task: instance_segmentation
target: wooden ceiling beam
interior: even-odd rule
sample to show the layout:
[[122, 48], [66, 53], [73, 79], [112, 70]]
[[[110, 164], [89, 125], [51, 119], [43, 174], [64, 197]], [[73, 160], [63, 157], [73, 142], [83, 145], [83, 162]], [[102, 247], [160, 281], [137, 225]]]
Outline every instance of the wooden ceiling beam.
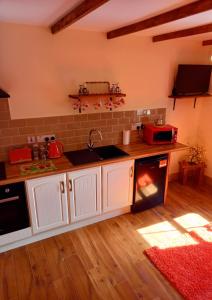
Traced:
[[107, 39], [110, 39], [125, 35], [146, 29], [150, 28], [170, 22], [174, 21], [203, 12], [207, 11], [211, 9], [212, 9], [212, 1], [210, 0], [199, 0], [175, 9], [158, 15], [139, 22], [113, 30], [107, 33]]
[[186, 29], [173, 32], [163, 34], [155, 36], [152, 39], [153, 42], [158, 42], [166, 40], [179, 38], [184, 37], [201, 34], [203, 33], [212, 32], [212, 23], [211, 23], [209, 24], [208, 24], [191, 28]]
[[202, 43], [203, 46], [207, 46], [212, 45], [212, 39], [210, 40], [204, 40]]
[[54, 34], [60, 31], [74, 23], [86, 15], [90, 13], [96, 9], [111, 0], [85, 0], [77, 6], [56, 22], [50, 27], [52, 33]]

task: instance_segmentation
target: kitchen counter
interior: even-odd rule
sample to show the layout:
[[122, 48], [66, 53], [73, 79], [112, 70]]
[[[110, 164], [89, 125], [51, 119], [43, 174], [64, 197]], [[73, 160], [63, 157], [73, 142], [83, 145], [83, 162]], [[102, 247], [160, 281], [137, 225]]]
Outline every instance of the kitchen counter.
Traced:
[[[185, 150], [189, 147], [180, 143], [165, 145], [148, 145], [144, 143], [134, 143], [127, 145], [116, 145], [121, 149], [129, 154], [129, 156], [101, 161], [80, 165], [75, 166], [71, 164], [68, 159], [64, 155], [60, 158], [52, 160], [57, 169], [51, 172], [39, 173], [31, 175], [23, 176], [20, 175], [20, 168], [21, 164], [12, 165], [6, 162], [6, 179], [0, 180], [0, 185], [2, 185], [17, 182], [40, 177], [62, 173], [66, 172], [70, 172], [76, 170], [84, 169], [103, 165], [113, 163], [124, 161], [132, 159], [136, 159], [161, 154], [174, 152], [182, 150]], [[27, 163], [22, 164], [26, 165]]]

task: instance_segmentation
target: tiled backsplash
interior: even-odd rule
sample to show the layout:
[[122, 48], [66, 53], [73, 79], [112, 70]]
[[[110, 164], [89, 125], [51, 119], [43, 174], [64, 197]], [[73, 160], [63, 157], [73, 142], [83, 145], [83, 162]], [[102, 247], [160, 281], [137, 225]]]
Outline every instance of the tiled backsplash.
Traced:
[[166, 108], [151, 109], [151, 114], [148, 116], [137, 116], [136, 111], [130, 111], [112, 112], [76, 115], [27, 119], [11, 120], [8, 103], [6, 99], [0, 99], [0, 160], [7, 160], [7, 156], [8, 148], [15, 145], [22, 145], [27, 143], [27, 136], [37, 136], [47, 134], [55, 134], [56, 136], [64, 145], [65, 150], [72, 150], [84, 148], [88, 140], [88, 135], [91, 128], [96, 128], [101, 129], [103, 136], [103, 140], [101, 143], [97, 141], [96, 145], [104, 145], [122, 143], [122, 133], [123, 129], [130, 129], [132, 123], [141, 121], [145, 123], [151, 122], [160, 118], [161, 119], [165, 120]]

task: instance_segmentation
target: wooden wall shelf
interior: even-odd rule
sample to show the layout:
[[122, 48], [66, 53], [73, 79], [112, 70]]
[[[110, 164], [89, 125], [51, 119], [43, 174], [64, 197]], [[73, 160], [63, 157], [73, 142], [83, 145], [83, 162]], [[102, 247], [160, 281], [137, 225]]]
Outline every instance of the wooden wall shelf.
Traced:
[[74, 99], [78, 99], [82, 97], [105, 97], [103, 96], [108, 97], [124, 97], [127, 95], [123, 93], [97, 93], [95, 94], [79, 94], [69, 95], [69, 97]]
[[174, 111], [175, 107], [176, 101], [177, 99], [188, 98], [194, 98], [194, 106], [193, 106], [195, 109], [196, 105], [197, 98], [208, 97], [212, 97], [212, 95], [207, 93], [208, 94], [196, 95], [183, 95], [185, 96], [177, 95], [171, 95], [167, 97], [174, 99], [173, 108]]

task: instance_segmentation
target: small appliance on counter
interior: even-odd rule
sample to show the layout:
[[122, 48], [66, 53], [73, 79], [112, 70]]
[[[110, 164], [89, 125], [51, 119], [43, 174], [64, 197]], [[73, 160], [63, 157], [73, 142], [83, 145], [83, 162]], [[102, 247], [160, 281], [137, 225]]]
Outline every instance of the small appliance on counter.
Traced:
[[152, 145], [156, 144], [172, 144], [177, 142], [177, 135], [178, 129], [175, 127], [171, 125], [165, 124], [167, 125], [161, 125], [147, 124], [144, 126], [143, 137], [144, 141], [148, 144]]
[[63, 144], [59, 141], [55, 140], [55, 139], [53, 136], [48, 144], [47, 149], [48, 147], [48, 158], [52, 159], [55, 158], [60, 158], [62, 156], [64, 149]]
[[10, 149], [9, 152], [9, 160], [11, 164], [27, 162], [32, 161], [32, 149], [26, 146], [25, 147], [15, 148]]

